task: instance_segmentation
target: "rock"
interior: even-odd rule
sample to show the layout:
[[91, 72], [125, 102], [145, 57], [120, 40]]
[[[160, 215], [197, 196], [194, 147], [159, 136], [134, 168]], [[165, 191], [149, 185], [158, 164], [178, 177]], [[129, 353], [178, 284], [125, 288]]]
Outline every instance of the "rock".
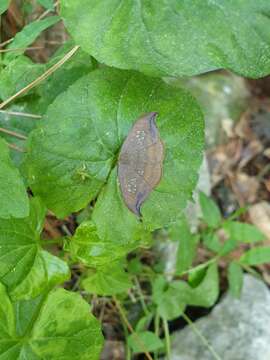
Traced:
[[[208, 316], [201, 319], [195, 322], [195, 326], [211, 345], [212, 347], [222, 360], [270, 360], [270, 352], [270, 292], [266, 285], [261, 281], [249, 275], [245, 275], [242, 294], [240, 299], [234, 299], [228, 293]], [[217, 359], [211, 353], [207, 347], [198, 336], [191, 327], [187, 326], [185, 329], [173, 334], [171, 360], [210, 360]]]

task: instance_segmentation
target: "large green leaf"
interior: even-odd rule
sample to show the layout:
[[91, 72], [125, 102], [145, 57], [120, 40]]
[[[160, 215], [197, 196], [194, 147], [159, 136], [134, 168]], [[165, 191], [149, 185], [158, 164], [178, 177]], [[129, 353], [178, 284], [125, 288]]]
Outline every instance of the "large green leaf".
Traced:
[[[146, 228], [151, 230], [166, 225], [175, 219], [179, 213], [185, 206], [197, 181], [197, 171], [200, 164], [203, 145], [203, 124], [201, 111], [192, 97], [182, 89], [174, 89], [158, 79], [148, 78], [136, 73], [106, 68], [93, 72], [77, 81], [64, 93], [60, 95], [50, 107], [40, 127], [31, 134], [28, 148], [29, 152], [26, 163], [30, 188], [42, 198], [48, 208], [61, 217], [85, 207], [87, 203], [98, 196], [92, 218], [98, 239], [113, 239], [117, 244], [126, 243], [132, 238], [138, 239]], [[162, 140], [165, 145], [165, 157], [161, 182], [151, 194], [142, 207], [143, 223], [127, 209], [123, 201], [117, 178], [116, 163], [119, 150], [132, 125], [141, 114], [150, 111], [159, 112], [157, 123]]]
[[270, 73], [270, 4], [268, 0], [220, 0], [212, 1], [190, 0], [149, 0], [145, 1], [137, 0], [84, 0], [80, 1], [68, 0], [62, 0], [61, 4], [63, 18], [66, 26], [77, 43], [86, 51], [105, 64], [126, 69], [135, 69], [153, 75], [189, 76], [221, 68], [225, 68], [248, 77], [261, 77]]
[[0, 309], [0, 321], [1, 325], [0, 340], [0, 358], [4, 360], [16, 359], [21, 360], [27, 359], [36, 360], [52, 359], [57, 360], [69, 360], [76, 359], [85, 360], [89, 359], [94, 360], [98, 360], [103, 342], [100, 326], [98, 322], [89, 311], [89, 306], [78, 294], [70, 293], [63, 289], [58, 289], [35, 299], [28, 301], [12, 302], [8, 296], [4, 286], [0, 283], [0, 294], [1, 298]]
[[69, 278], [69, 269], [66, 263], [45, 251], [41, 247], [39, 235], [42, 229], [45, 213], [45, 209], [37, 199], [33, 199], [31, 203], [30, 216], [23, 219], [0, 219], [0, 279], [2, 283], [6, 285], [11, 296], [16, 299], [23, 298], [28, 298], [36, 296], [46, 289], [58, 283], [62, 283]]
[[28, 216], [29, 210], [29, 203], [27, 193], [22, 178], [10, 159], [8, 146], [4, 140], [0, 138], [0, 202], [0, 218], [8, 219], [11, 217], [18, 218], [22, 218]]
[[243, 223], [241, 223], [237, 221], [229, 221], [224, 223], [223, 227], [225, 231], [229, 234], [230, 238], [231, 238], [239, 242], [249, 243], [253, 243], [262, 241], [266, 239], [266, 236], [255, 226], [251, 224]]

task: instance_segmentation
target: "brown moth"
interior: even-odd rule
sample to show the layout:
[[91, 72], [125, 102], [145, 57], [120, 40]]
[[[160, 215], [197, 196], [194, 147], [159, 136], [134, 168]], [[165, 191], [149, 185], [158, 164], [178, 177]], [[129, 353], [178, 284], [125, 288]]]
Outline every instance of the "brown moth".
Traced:
[[122, 146], [119, 157], [118, 164], [118, 177], [123, 198], [126, 205], [132, 212], [138, 216], [141, 216], [140, 210], [141, 206], [151, 192], [159, 183], [162, 175], [162, 169], [164, 157], [164, 145], [160, 138], [158, 129], [155, 120], [157, 116], [157, 112], [152, 112], [144, 115], [137, 120], [130, 131]]

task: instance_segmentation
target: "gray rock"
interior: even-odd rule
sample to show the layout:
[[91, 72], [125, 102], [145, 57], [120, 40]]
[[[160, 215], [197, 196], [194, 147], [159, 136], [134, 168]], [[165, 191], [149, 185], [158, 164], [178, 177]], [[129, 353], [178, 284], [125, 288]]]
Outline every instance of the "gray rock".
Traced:
[[[219, 356], [221, 360], [270, 360], [270, 292], [266, 285], [261, 281], [249, 275], [245, 275], [243, 291], [240, 300], [233, 299], [228, 293], [223, 299], [214, 309], [211, 314], [195, 322], [196, 327], [207, 340], [215, 351]], [[172, 346], [172, 355], [171, 360], [210, 360], [217, 359], [211, 353], [207, 347], [189, 325], [186, 328], [173, 335]]]

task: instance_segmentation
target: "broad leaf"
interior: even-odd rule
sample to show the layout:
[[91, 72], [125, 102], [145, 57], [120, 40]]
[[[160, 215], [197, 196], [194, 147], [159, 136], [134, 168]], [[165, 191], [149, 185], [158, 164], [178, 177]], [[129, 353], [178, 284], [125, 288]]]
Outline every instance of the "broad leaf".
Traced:
[[0, 138], [0, 202], [0, 218], [8, 219], [12, 217], [17, 218], [22, 218], [28, 216], [29, 212], [29, 203], [27, 194], [26, 189], [24, 185], [23, 180], [19, 172], [15, 167], [12, 162], [10, 158], [8, 146], [4, 140]]
[[83, 280], [82, 285], [85, 290], [93, 294], [109, 296], [125, 292], [133, 286], [130, 280], [130, 276], [124, 271], [122, 262], [117, 262], [115, 263], [107, 264], [107, 266], [102, 267], [97, 270], [89, 271], [87, 278]]
[[266, 247], [256, 247], [248, 251], [241, 256], [240, 261], [242, 264], [249, 265], [258, 265], [266, 263], [270, 263], [270, 247], [264, 246]]
[[42, 31], [57, 23], [61, 19], [57, 16], [51, 16], [41, 20], [37, 20], [25, 26], [20, 32], [15, 35], [14, 39], [8, 47], [11, 50], [15, 50], [6, 53], [5, 57], [5, 61], [8, 62], [12, 60], [18, 56], [18, 55], [23, 54], [26, 48], [33, 43], [36, 38], [40, 35]]
[[35, 297], [43, 291], [58, 283], [62, 283], [69, 278], [69, 268], [65, 262], [52, 255], [47, 252], [42, 250], [39, 237], [41, 232], [45, 214], [45, 209], [37, 199], [33, 199], [31, 203], [30, 216], [23, 219], [10, 219], [8, 220], [0, 219], [0, 279], [2, 283], [6, 285], [11, 296], [17, 299]]
[[0, 359], [30, 359], [28, 360], [56, 359], [71, 360], [76, 358], [84, 360], [89, 359], [98, 360], [103, 341], [100, 326], [94, 316], [89, 313], [89, 305], [78, 295], [67, 291], [63, 289], [58, 289], [35, 299], [30, 301], [24, 301], [13, 303], [8, 296], [4, 286], [0, 283], [0, 293], [1, 297], [0, 312], [0, 321], [1, 325], [0, 340], [1, 345], [0, 350]]
[[224, 223], [223, 227], [225, 231], [229, 234], [230, 238], [231, 238], [239, 242], [248, 243], [253, 243], [262, 241], [266, 239], [266, 236], [255, 226], [250, 224], [237, 222], [238, 221], [230, 221], [225, 223]]
[[102, 62], [108, 65], [126, 69], [134, 69], [153, 75], [189, 76], [222, 68], [228, 69], [245, 76], [252, 77], [261, 77], [270, 73], [270, 5], [268, 0], [241, 0], [227, 1], [223, 0], [213, 1], [188, 0], [183, 1], [171, 0], [126, 1], [116, 0], [62, 0], [61, 9], [65, 24], [77, 43], [85, 50]]
[[[138, 239], [146, 227], [150, 230], [164, 226], [175, 220], [191, 195], [197, 179], [197, 171], [200, 164], [203, 145], [203, 124], [201, 112], [192, 97], [182, 90], [172, 88], [158, 79], [147, 78], [140, 74], [107, 68], [101, 70], [97, 70], [80, 79], [64, 93], [60, 95], [50, 107], [40, 127], [32, 133], [29, 143], [29, 153], [26, 164], [30, 186], [34, 193], [39, 195], [50, 209], [61, 217], [81, 209], [98, 196], [92, 218], [98, 238], [112, 240], [118, 243], [127, 243], [131, 238]], [[163, 168], [163, 176], [159, 185], [150, 195], [142, 207], [143, 223], [127, 209], [123, 201], [118, 182], [116, 167], [118, 152], [132, 125], [141, 114], [150, 111], [157, 111], [159, 114], [157, 122], [161, 138], [165, 145], [165, 158]]]
[[215, 228], [219, 226], [221, 222], [222, 219], [220, 211], [218, 207], [214, 201], [208, 197], [202, 192], [200, 192], [199, 197], [201, 210], [202, 212], [203, 219], [208, 226], [211, 227]]
[[233, 262], [230, 263], [228, 269], [228, 274], [229, 290], [232, 296], [238, 298], [240, 297], [243, 284], [243, 271], [241, 267], [238, 263], [233, 261]]
[[164, 347], [164, 345], [160, 338], [154, 333], [149, 331], [144, 331], [142, 332], [135, 332], [131, 334], [128, 338], [128, 344], [131, 348], [134, 353], [136, 353], [151, 352], [156, 351]]

